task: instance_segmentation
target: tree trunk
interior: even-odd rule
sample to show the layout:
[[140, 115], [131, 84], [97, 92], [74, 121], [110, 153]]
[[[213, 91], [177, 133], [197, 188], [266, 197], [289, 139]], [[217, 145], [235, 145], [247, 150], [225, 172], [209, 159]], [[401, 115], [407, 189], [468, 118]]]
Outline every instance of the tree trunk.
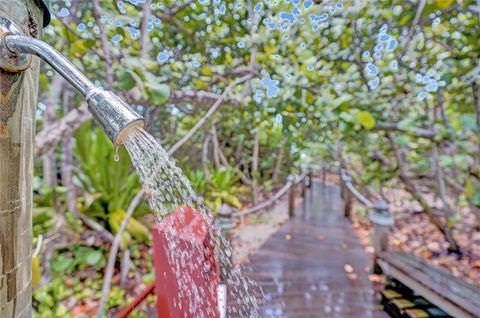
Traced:
[[256, 129], [254, 137], [254, 144], [252, 156], [252, 164], [251, 168], [252, 180], [252, 189], [253, 203], [255, 206], [258, 202], [258, 195], [259, 191], [258, 186], [259, 172], [258, 174], [259, 147], [259, 143], [260, 133], [259, 129]]
[[[60, 74], [55, 74], [51, 83], [51, 88], [47, 98], [46, 99], [46, 108], [45, 108], [43, 125], [44, 129], [48, 127], [53, 124], [56, 120], [56, 107], [59, 101], [64, 81]], [[55, 149], [54, 147], [45, 152], [42, 159], [44, 183], [50, 187], [54, 187], [58, 185], [57, 170], [57, 162], [55, 154]]]
[[449, 251], [460, 255], [462, 252], [460, 247], [457, 242], [453, 236], [451, 229], [447, 227], [447, 220], [445, 225], [438, 219], [428, 201], [424, 199], [420, 191], [414, 181], [410, 179], [405, 171], [402, 155], [400, 151], [397, 146], [393, 140], [393, 135], [389, 134], [388, 138], [396, 159], [397, 163], [397, 168], [398, 178], [404, 185], [406, 191], [410, 193], [413, 198], [419, 203], [429, 219], [432, 223], [443, 235], [446, 240], [450, 244]]
[[279, 148], [277, 152], [276, 159], [272, 174], [272, 182], [275, 184], [278, 180], [281, 170], [283, 162], [285, 146], [285, 139], [283, 136], [279, 147]]
[[[31, 279], [32, 275], [31, 268], [32, 223], [31, 218], [32, 204], [33, 146], [35, 126], [35, 109], [37, 102], [39, 67], [41, 61], [37, 58], [33, 58], [33, 62], [29, 69], [20, 73], [7, 73], [0, 70], [0, 247], [0, 318], [32, 317], [31, 305], [32, 293]], [[12, 20], [29, 35], [39, 37], [43, 20], [43, 11], [31, 0], [20, 1], [16, 0], [0, 0], [0, 15], [4, 15]]]
[[[78, 213], [77, 204], [77, 190], [73, 180], [73, 133], [68, 135], [64, 138], [62, 146], [61, 169], [62, 182], [63, 186], [67, 189], [67, 196], [66, 200], [67, 204], [67, 209], [73, 213], [74, 215]], [[68, 113], [72, 110], [73, 106], [73, 91], [69, 88], [67, 88], [64, 93], [63, 100], [63, 110], [64, 114]]]
[[[477, 131], [477, 152], [476, 169], [480, 169], [480, 90], [476, 82], [474, 81], [471, 86], [472, 88], [473, 93], [474, 105], [476, 115]], [[472, 210], [476, 218], [476, 229], [480, 231], [480, 212], [479, 207], [475, 206], [472, 204], [470, 204]]]
[[473, 96], [476, 116], [477, 130], [477, 148], [478, 146], [477, 166], [480, 166], [480, 90], [476, 82], [474, 81], [471, 86], [472, 86]]

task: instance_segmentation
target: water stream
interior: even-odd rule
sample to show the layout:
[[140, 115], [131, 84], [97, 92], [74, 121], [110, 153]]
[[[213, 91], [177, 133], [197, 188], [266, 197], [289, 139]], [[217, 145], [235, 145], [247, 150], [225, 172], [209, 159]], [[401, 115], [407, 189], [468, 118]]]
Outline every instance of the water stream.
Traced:
[[[261, 317], [260, 306], [264, 301], [262, 289], [243, 272], [247, 269], [232, 264], [231, 257], [232, 250], [229, 242], [221, 235], [221, 231], [214, 225], [214, 217], [204, 203], [202, 198], [193, 191], [190, 183], [181, 170], [152, 136], [142, 129], [138, 129], [135, 133], [131, 134], [125, 144], [142, 183], [145, 194], [151, 208], [155, 212], [157, 221], [164, 230], [168, 248], [168, 260], [173, 270], [179, 290], [174, 303], [178, 308], [188, 303], [188, 309], [183, 308], [186, 317], [215, 317], [216, 307], [212, 307], [208, 299], [217, 295], [216, 284], [201, 285], [197, 284], [199, 271], [206, 277], [212, 272], [212, 266], [209, 246], [221, 246], [221, 249], [216, 248], [217, 258], [222, 266], [221, 271], [226, 280], [228, 305], [226, 309], [228, 316], [253, 317]], [[190, 248], [184, 248], [184, 241], [186, 237], [194, 237], [195, 233], [184, 233], [180, 236], [176, 229], [180, 228], [186, 225], [187, 212], [193, 211], [187, 207], [193, 208], [195, 214], [201, 216], [209, 226], [202, 222], [200, 230], [208, 233], [203, 245], [199, 244], [192, 244]], [[167, 216], [173, 211], [177, 211], [179, 217], [174, 221]]]

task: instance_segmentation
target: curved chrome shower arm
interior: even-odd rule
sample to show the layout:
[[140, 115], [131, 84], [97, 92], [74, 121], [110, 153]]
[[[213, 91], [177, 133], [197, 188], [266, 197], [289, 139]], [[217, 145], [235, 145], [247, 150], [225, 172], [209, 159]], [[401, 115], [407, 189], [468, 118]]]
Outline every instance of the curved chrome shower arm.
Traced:
[[0, 16], [0, 69], [9, 72], [21, 72], [27, 70], [31, 63], [31, 55], [35, 55], [46, 61], [51, 66], [86, 98], [88, 104], [89, 110], [92, 114], [95, 121], [101, 125], [114, 144], [122, 146], [130, 134], [134, 131], [145, 126], [144, 119], [129, 105], [119, 97], [113, 93], [102, 89], [96, 86], [68, 60], [51, 46], [44, 42], [24, 35], [21, 29], [6, 17]]
[[32, 54], [38, 56], [44, 60], [53, 68], [58, 72], [73, 86], [88, 99], [89, 95], [93, 92], [99, 89], [84, 75], [69, 61], [61, 54], [50, 45], [42, 41], [27, 36], [7, 35], [4, 38], [4, 43], [7, 49], [14, 53], [21, 53]]

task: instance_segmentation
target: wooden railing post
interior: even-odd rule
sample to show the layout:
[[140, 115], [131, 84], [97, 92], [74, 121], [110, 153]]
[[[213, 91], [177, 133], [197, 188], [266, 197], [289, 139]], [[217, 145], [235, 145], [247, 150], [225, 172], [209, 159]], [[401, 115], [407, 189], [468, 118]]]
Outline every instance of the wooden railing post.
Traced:
[[382, 200], [372, 205], [372, 211], [369, 217], [370, 220], [373, 224], [374, 228], [373, 243], [375, 256], [374, 261], [374, 272], [379, 274], [380, 269], [377, 263], [377, 259], [380, 254], [388, 250], [388, 245], [390, 230], [390, 228], [393, 224], [393, 219], [390, 212], [389, 207], [387, 201]]
[[304, 179], [300, 181], [300, 198], [301, 196], [304, 200], [305, 199], [306, 193], [306, 186], [305, 179]]
[[347, 183], [351, 183], [352, 179], [349, 175], [345, 175], [344, 177], [343, 175], [343, 180], [341, 181], [342, 187], [342, 197], [344, 205], [344, 216], [350, 219], [351, 215], [352, 206], [353, 200], [352, 194], [346, 185]]
[[307, 186], [307, 177], [306, 175], [302, 173], [302, 174], [304, 177], [301, 181], [300, 179], [301, 187], [301, 196], [305, 201], [306, 196]]
[[308, 166], [307, 168], [308, 174], [307, 181], [308, 179], [307, 187], [310, 188], [312, 187], [313, 183], [313, 170], [311, 166]]
[[217, 221], [217, 225], [221, 231], [223, 239], [220, 240], [219, 245], [220, 249], [224, 251], [228, 251], [227, 253], [223, 253], [223, 255], [227, 255], [228, 259], [219, 259], [219, 263], [220, 277], [222, 282], [227, 282], [227, 275], [231, 272], [231, 268], [230, 268], [233, 264], [233, 254], [232, 235], [231, 231], [235, 225], [235, 222], [232, 217], [232, 210], [225, 205], [220, 208]]
[[295, 177], [291, 176], [289, 176], [287, 180], [292, 183], [290, 189], [289, 188], [288, 207], [288, 214], [289, 218], [292, 218], [294, 215], [294, 209], [295, 191]]

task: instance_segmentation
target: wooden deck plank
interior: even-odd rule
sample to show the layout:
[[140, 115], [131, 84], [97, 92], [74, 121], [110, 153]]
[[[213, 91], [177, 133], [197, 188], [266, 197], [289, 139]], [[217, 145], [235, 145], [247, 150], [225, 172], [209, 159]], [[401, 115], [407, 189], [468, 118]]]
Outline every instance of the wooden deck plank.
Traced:
[[[302, 207], [297, 208], [295, 217], [289, 221], [274, 235], [250, 258], [251, 276], [262, 286], [266, 299], [266, 303], [263, 308], [263, 317], [354, 317], [358, 318], [369, 317], [389, 317], [385, 313], [378, 310], [378, 298], [369, 279], [367, 270], [372, 267], [371, 259], [364, 250], [350, 223], [343, 216], [341, 210], [342, 206], [338, 187], [314, 184]], [[353, 267], [356, 277], [352, 278], [344, 269], [347, 264]]]
[[395, 277], [414, 290], [422, 294], [427, 299], [453, 316], [460, 317], [480, 317], [480, 287], [472, 285], [440, 269], [426, 263], [415, 256], [405, 253], [390, 252], [380, 254], [380, 263], [383, 269], [386, 273]]

